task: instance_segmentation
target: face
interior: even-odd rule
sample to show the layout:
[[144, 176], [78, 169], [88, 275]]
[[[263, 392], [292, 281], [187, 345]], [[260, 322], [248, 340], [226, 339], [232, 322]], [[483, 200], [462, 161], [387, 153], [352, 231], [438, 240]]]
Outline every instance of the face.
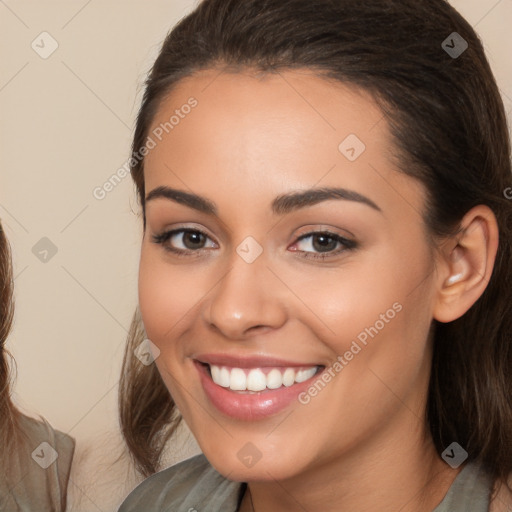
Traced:
[[[178, 408], [212, 465], [232, 480], [249, 481], [292, 478], [326, 464], [396, 448], [423, 415], [430, 365], [428, 336], [434, 299], [433, 261], [422, 217], [426, 192], [417, 181], [397, 171], [391, 161], [393, 146], [384, 117], [369, 95], [350, 87], [323, 79], [308, 71], [295, 70], [261, 77], [247, 72], [229, 74], [209, 69], [181, 81], [160, 106], [149, 134], [156, 144], [145, 158], [146, 224], [141, 253], [139, 291], [140, 308], [148, 337], [160, 350], [156, 364]], [[161, 129], [174, 116], [171, 128]]]

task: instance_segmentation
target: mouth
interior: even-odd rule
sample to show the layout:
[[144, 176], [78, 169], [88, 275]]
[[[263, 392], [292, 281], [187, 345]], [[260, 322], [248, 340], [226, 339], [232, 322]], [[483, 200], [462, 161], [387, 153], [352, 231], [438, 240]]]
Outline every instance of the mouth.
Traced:
[[310, 379], [320, 372], [323, 367], [317, 365], [309, 367], [271, 367], [245, 368], [231, 367], [204, 363], [200, 363], [205, 367], [214, 383], [221, 387], [229, 389], [232, 391], [254, 393], [270, 390], [275, 390], [284, 387], [290, 387], [306, 381]]
[[308, 388], [316, 377], [326, 368], [322, 365], [304, 365], [280, 361], [272, 359], [257, 359], [243, 360], [214, 356], [193, 361], [198, 372], [201, 383], [207, 399], [222, 414], [238, 420], [249, 421], [260, 420], [274, 415], [295, 404], [302, 407], [297, 399], [300, 393]]

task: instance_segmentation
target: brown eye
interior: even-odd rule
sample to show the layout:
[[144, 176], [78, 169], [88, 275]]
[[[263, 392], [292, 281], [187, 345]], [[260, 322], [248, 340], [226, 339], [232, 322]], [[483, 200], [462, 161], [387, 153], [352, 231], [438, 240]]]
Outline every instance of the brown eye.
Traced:
[[185, 245], [187, 249], [195, 249], [202, 248], [206, 238], [204, 234], [200, 232], [196, 231], [187, 231], [183, 233], [182, 240], [183, 245]]
[[[206, 248], [216, 247], [215, 243], [211, 240], [209, 236], [199, 230], [185, 229], [178, 229], [169, 231], [153, 236], [153, 242], [162, 245], [167, 250], [176, 254], [197, 253]], [[209, 245], [206, 244], [210, 241]]]
[[312, 243], [313, 248], [319, 252], [327, 252], [335, 249], [338, 243], [338, 241], [333, 237], [329, 236], [325, 234], [318, 234], [312, 236], [313, 240], [313, 245]]
[[337, 234], [328, 232], [313, 232], [301, 236], [295, 244], [295, 251], [303, 253], [303, 257], [313, 259], [323, 259], [337, 255], [348, 250], [355, 249], [357, 245], [356, 241], [349, 240]]

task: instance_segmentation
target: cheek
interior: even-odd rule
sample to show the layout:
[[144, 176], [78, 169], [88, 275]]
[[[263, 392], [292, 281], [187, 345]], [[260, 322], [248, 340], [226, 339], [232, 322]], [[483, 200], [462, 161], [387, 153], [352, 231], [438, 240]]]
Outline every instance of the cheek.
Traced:
[[308, 271], [291, 267], [284, 264], [274, 269], [284, 282], [289, 284], [292, 292], [285, 296], [289, 300], [288, 311], [312, 329], [317, 337], [328, 343], [337, 354], [341, 354], [350, 348], [351, 341], [359, 337], [364, 342], [365, 338], [371, 337], [368, 331], [382, 333], [390, 330], [390, 325], [399, 323], [403, 317], [402, 310], [419, 307], [429, 309], [424, 301], [420, 304], [412, 304], [416, 299], [416, 295], [410, 292], [427, 276], [428, 262], [418, 254], [413, 258], [404, 258], [402, 251], [392, 247], [384, 247], [379, 250], [356, 254], [335, 268], [324, 269], [313, 267]]
[[139, 275], [138, 290], [141, 315], [148, 338], [162, 350], [169, 345], [165, 343], [165, 339], [171, 339], [174, 333], [173, 327], [185, 316], [193, 300], [190, 283], [185, 284], [183, 274], [176, 270], [170, 265], [166, 264], [159, 255], [154, 253], [158, 252], [143, 246], [139, 269]]
[[324, 333], [321, 338], [337, 356], [345, 356], [353, 370], [365, 368], [370, 364], [387, 370], [391, 379], [399, 361], [411, 364], [411, 370], [414, 374], [424, 362], [426, 342], [431, 320], [432, 296], [432, 280], [427, 278], [431, 272], [431, 264], [427, 251], [416, 250], [412, 256], [406, 245], [400, 250], [389, 247], [385, 250], [369, 254], [362, 260], [330, 273], [316, 273], [315, 280], [303, 274], [295, 276], [296, 290], [302, 290], [304, 301], [315, 312], [317, 325], [316, 334]]

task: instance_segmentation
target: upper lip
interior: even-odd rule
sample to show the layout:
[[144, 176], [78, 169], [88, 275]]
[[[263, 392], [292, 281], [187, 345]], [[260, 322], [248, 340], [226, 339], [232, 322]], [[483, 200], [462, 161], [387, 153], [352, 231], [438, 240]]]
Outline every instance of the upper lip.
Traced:
[[280, 358], [269, 356], [258, 355], [252, 356], [236, 356], [229, 354], [201, 354], [194, 357], [194, 359], [201, 363], [212, 365], [236, 368], [251, 368], [274, 367], [305, 367], [324, 366], [315, 363], [307, 362], [301, 362], [285, 360]]

